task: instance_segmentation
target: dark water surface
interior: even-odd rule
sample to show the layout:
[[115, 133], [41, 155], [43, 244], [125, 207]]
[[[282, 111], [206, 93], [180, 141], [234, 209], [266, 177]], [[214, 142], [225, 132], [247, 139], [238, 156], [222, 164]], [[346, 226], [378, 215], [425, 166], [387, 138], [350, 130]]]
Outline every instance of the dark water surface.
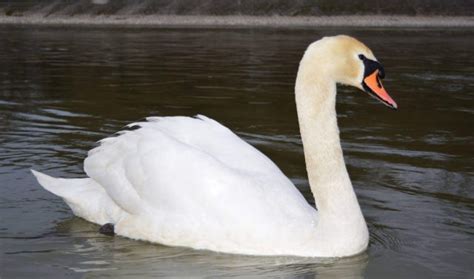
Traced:
[[[257, 276], [339, 278], [343, 277], [400, 278], [473, 278], [474, 272], [474, 131], [474, 31], [464, 30], [292, 30], [190, 30], [43, 28], [0, 26], [0, 277], [5, 278], [34, 277], [63, 278], [186, 276]], [[346, 162], [371, 234], [370, 247], [365, 254], [342, 260], [323, 260], [288, 257], [249, 257], [170, 247], [97, 234], [99, 227], [74, 217], [63, 201], [42, 189], [28, 172], [31, 167], [52, 175], [70, 178], [83, 177], [82, 160], [96, 141], [120, 129], [123, 125], [148, 115], [192, 115], [200, 113], [216, 119], [233, 130], [273, 159], [313, 204], [306, 176], [294, 102], [293, 88], [298, 63], [306, 46], [322, 36], [341, 33], [354, 35], [370, 46], [387, 71], [385, 86], [399, 105], [399, 111], [393, 112], [356, 89], [340, 87], [337, 107]]]

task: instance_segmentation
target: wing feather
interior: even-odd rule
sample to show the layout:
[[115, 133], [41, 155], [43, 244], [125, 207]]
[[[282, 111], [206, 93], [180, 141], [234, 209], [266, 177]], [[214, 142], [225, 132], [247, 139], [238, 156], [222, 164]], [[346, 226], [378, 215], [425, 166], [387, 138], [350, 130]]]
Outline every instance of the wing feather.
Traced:
[[[123, 132], [117, 136], [102, 140], [100, 146], [90, 151], [84, 165], [86, 173], [105, 188], [110, 197], [121, 207], [129, 213], [136, 214], [150, 210], [166, 212], [167, 215], [188, 216], [206, 216], [213, 219], [215, 224], [222, 222], [247, 222], [251, 224], [264, 221], [257, 218], [265, 218], [273, 213], [294, 214], [294, 212], [308, 212], [300, 207], [306, 203], [301, 195], [273, 162], [256, 149], [241, 139], [227, 128], [215, 121], [204, 116], [192, 117], [148, 117], [146, 122], [138, 122], [127, 125], [136, 129]], [[231, 201], [245, 201], [245, 205], [236, 203]], [[267, 201], [267, 206], [262, 206], [262, 201]], [[241, 216], [247, 216], [245, 221]]]

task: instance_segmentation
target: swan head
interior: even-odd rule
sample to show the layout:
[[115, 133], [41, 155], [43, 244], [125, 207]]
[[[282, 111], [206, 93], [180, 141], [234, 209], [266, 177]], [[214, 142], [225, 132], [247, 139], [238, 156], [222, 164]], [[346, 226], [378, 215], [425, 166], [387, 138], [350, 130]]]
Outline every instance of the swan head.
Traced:
[[[299, 68], [307, 68], [310, 75], [318, 75], [319, 78], [329, 79], [341, 84], [353, 86], [366, 92], [390, 108], [397, 109], [397, 105], [384, 88], [381, 81], [385, 76], [385, 72], [383, 66], [379, 63], [370, 49], [361, 42], [354, 38], [344, 35], [325, 37], [311, 44], [306, 51]], [[305, 78], [312, 78], [308, 76]]]

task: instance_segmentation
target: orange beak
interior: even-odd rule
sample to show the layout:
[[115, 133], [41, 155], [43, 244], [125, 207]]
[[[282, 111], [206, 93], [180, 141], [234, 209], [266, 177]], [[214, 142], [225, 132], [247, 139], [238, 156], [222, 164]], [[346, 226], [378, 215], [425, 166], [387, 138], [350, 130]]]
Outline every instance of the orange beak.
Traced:
[[365, 77], [363, 81], [364, 88], [367, 92], [375, 97], [384, 103], [384, 104], [393, 109], [397, 109], [398, 107], [396, 103], [389, 95], [383, 86], [379, 77], [379, 70], [377, 69], [371, 74]]

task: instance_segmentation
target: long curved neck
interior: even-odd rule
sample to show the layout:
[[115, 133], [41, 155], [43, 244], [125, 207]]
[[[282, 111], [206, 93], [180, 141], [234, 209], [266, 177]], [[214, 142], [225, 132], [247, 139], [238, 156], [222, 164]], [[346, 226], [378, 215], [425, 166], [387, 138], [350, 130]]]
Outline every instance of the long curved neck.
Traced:
[[309, 182], [318, 211], [318, 219], [313, 241], [311, 247], [327, 256], [337, 256], [352, 255], [366, 249], [369, 238], [368, 230], [347, 171], [340, 142], [336, 110], [336, 79], [344, 80], [349, 77], [352, 69], [350, 64], [341, 56], [340, 52], [334, 52], [335, 47], [330, 39], [322, 39], [309, 46], [300, 63], [295, 86], [295, 98]]
[[365, 223], [346, 168], [341, 147], [335, 106], [336, 100], [336, 84], [329, 76], [325, 76], [324, 72], [318, 73], [314, 68], [310, 71], [301, 65], [299, 70], [295, 88], [297, 110], [309, 182], [319, 213], [320, 219], [325, 220], [326, 226], [330, 226], [326, 223], [342, 224]]

